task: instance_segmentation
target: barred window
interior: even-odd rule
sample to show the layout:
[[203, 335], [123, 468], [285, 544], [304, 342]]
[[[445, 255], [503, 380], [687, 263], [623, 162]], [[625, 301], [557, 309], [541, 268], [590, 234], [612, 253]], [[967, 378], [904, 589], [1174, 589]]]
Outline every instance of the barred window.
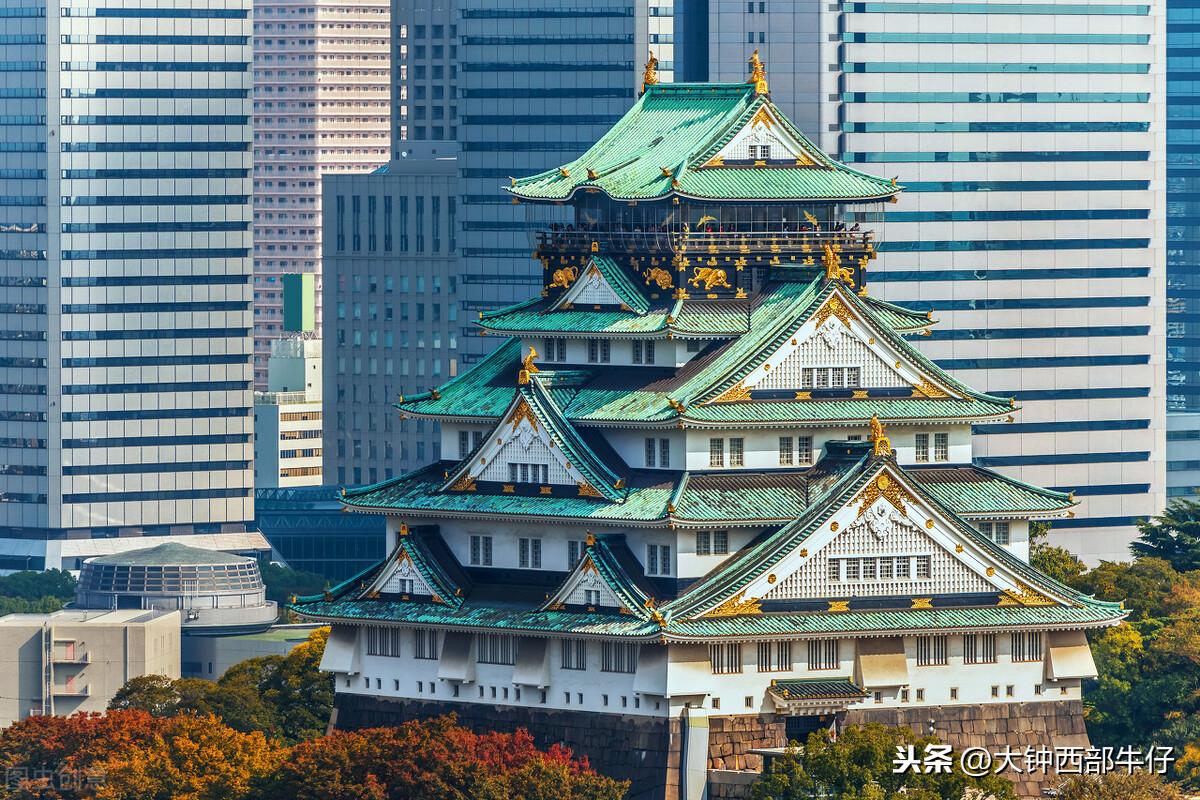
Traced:
[[760, 642], [757, 646], [757, 672], [791, 671], [792, 666], [792, 658], [791, 641], [778, 641], [776, 642]]
[[394, 657], [400, 657], [402, 632], [400, 629], [393, 629], [370, 627], [366, 629], [367, 639], [367, 655]]
[[790, 466], [794, 465], [794, 454], [793, 437], [789, 436], [781, 436], [779, 439], [779, 464], [782, 466]]
[[659, 466], [662, 468], [670, 468], [670, 440], [666, 438], [662, 438], [660, 441], [660, 451]]
[[710, 467], [725, 467], [724, 439], [720, 438], [710, 438]]
[[917, 666], [945, 665], [948, 663], [947, 656], [947, 648], [948, 636], [924, 636], [916, 638], [917, 649]]
[[811, 436], [801, 436], [797, 438], [797, 456], [796, 463], [803, 466], [807, 466], [813, 464], [813, 440]]
[[632, 364], [643, 364], [643, 342], [639, 340], [634, 340], [632, 343]]
[[1009, 545], [1011, 540], [1010, 523], [1005, 521], [998, 521], [996, 522], [982, 522], [978, 523], [978, 527], [981, 533], [997, 544], [1002, 545]]
[[603, 642], [602, 647], [602, 661], [601, 668], [603, 672], [616, 673], [635, 673], [637, 669], [639, 646], [631, 643], [611, 642]]
[[574, 568], [582, 558], [587, 544], [583, 541], [577, 540], [568, 540], [567, 545], [567, 569], [569, 570]]
[[561, 641], [561, 668], [567, 670], [586, 670], [587, 641], [580, 639], [566, 639]]
[[841, 561], [837, 559], [830, 559], [828, 563], [828, 570], [827, 575], [830, 580], [841, 580]]
[[490, 664], [511, 665], [515, 663], [515, 645], [513, 636], [490, 634], [480, 634], [478, 638], [477, 663]]
[[929, 435], [926, 433], [917, 433], [915, 436], [915, 454], [914, 458], [916, 462], [928, 462], [930, 459], [929, 446]]
[[645, 438], [645, 466], [652, 468], [656, 466], [657, 447], [655, 438]]
[[492, 566], [492, 536], [471, 535], [470, 540], [470, 564], [477, 566]]
[[713, 531], [712, 548], [713, 554], [728, 554], [729, 550], [729, 540], [727, 531]]
[[458, 442], [459, 458], [461, 459], [466, 457], [470, 452], [470, 445], [469, 432], [464, 430], [458, 432]]
[[995, 634], [966, 634], [964, 638], [964, 664], [996, 663], [996, 639]]
[[416, 659], [435, 660], [439, 657], [438, 638], [438, 632], [433, 630], [421, 630], [419, 629], [414, 631], [414, 638], [415, 648], [414, 655]]
[[744, 439], [739, 437], [729, 439], [729, 445], [730, 467], [744, 467]]
[[711, 552], [711, 534], [707, 531], [698, 531], [696, 534], [696, 545], [695, 547], [697, 555], [709, 555]]
[[654, 341], [646, 341], [644, 344], [644, 363], [651, 365], [655, 364], [656, 358], [656, 345]]
[[647, 546], [646, 575], [671, 575], [671, 549], [669, 545], [659, 545], [649, 544]]
[[831, 670], [838, 669], [840, 665], [839, 650], [840, 640], [834, 639], [830, 640], [813, 640], [808, 642], [808, 670]]
[[519, 538], [519, 567], [527, 569], [540, 569], [542, 565], [542, 540], [539, 538], [525, 538]]
[[934, 460], [941, 462], [949, 461], [948, 438], [948, 433], [936, 433], [934, 437]]
[[926, 579], [931, 577], [931, 556], [926, 555], [916, 556], [915, 563], [916, 570], [914, 576], [918, 579]]
[[1043, 657], [1042, 634], [1038, 632], [1028, 632], [1024, 633], [1011, 633], [1011, 650], [1013, 662], [1029, 662], [1040, 661]]
[[600, 605], [601, 593], [599, 589], [585, 589], [584, 592], [585, 605], [589, 607], [597, 607]]
[[742, 644], [736, 643], [727, 643], [713, 644], [709, 646], [710, 666], [713, 674], [729, 674], [742, 672]]
[[548, 338], [543, 340], [544, 351], [542, 355], [545, 360], [550, 361], [566, 361], [566, 340], [559, 338]]

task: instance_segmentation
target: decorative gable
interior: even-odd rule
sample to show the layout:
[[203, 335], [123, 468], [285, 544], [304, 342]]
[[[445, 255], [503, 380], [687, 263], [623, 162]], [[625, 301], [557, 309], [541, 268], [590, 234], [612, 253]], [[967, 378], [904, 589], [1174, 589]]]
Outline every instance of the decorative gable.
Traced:
[[589, 306], [627, 306], [617, 292], [610, 284], [593, 259], [585, 267], [582, 274], [559, 299], [552, 307], [552, 310], [576, 305]]
[[584, 485], [588, 482], [565, 455], [539, 420], [523, 396], [519, 395], [508, 413], [493, 430], [483, 446], [473, 454], [471, 462], [456, 476], [452, 487], [472, 484], [478, 480], [506, 483], [533, 483], [543, 485]]
[[588, 553], [582, 560], [577, 570], [568, 579], [556, 595], [558, 602], [568, 605], [631, 610], [613, 591], [601, 577], [592, 556]]
[[782, 162], [789, 166], [817, 166], [817, 160], [781, 121], [770, 104], [763, 104], [747, 124], [743, 126], [706, 166], [715, 166], [727, 162], [756, 162], [773, 163]]
[[406, 551], [402, 551], [389, 574], [382, 581], [378, 592], [385, 594], [416, 595], [432, 596], [436, 594], [416, 569]]
[[754, 570], [738, 592], [722, 592], [725, 601], [713, 604], [699, 616], [757, 613], [765, 602], [829, 600], [831, 611], [846, 611], [851, 597], [910, 597], [912, 608], [932, 608], [936, 596], [973, 594], [994, 596], [998, 605], [1046, 606], [1067, 604], [1032, 586], [1036, 573], [970, 531], [935, 504], [924, 499], [893, 462], [887, 461], [846, 501], [823, 521], [785, 542], [781, 557], [767, 569]]
[[570, 607], [583, 607], [590, 611], [615, 611], [645, 619], [655, 617], [654, 603], [650, 591], [631, 570], [637, 562], [625, 545], [622, 536], [606, 543], [589, 534], [584, 551], [578, 563], [555, 592], [549, 596], [543, 608], [547, 610], [558, 610]]
[[930, 379], [909, 354], [886, 337], [862, 315], [855, 313], [838, 286], [803, 323], [739, 382], [709, 402], [725, 402], [747, 399], [753, 391], [795, 392], [798, 400], [814, 389], [908, 389], [917, 397], [952, 397], [953, 393]]

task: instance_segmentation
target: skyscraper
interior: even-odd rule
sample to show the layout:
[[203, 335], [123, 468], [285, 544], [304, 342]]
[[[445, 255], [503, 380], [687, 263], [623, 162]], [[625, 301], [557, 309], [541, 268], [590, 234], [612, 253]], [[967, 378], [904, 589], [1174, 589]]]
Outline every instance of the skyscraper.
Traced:
[[76, 566], [80, 557], [138, 543], [121, 538], [200, 533], [203, 546], [250, 551], [266, 547], [260, 535], [252, 533], [251, 404], [251, 258], [250, 9], [247, 0], [214, 0], [202, 7], [165, 0], [101, 3], [5, 4], [6, 68], [0, 75], [4, 130], [0, 147], [0, 269], [0, 363], [5, 377], [0, 388], [0, 569]]
[[[996, 395], [1014, 395], [1022, 410], [1017, 422], [977, 425], [980, 463], [1039, 485], [1074, 491], [1082, 502], [1077, 518], [1054, 522], [1054, 539], [1089, 558], [1125, 558], [1135, 519], [1159, 512], [1165, 499], [1164, 374], [1165, 186], [1166, 106], [1162, 80], [1165, 53], [1161, 7], [1142, 4], [1083, 5], [1064, 2], [1033, 4], [853, 3], [822, 13], [821, 143], [849, 163], [889, 176], [898, 175], [906, 190], [882, 215], [884, 265], [871, 277], [872, 293], [934, 314], [941, 322], [922, 349], [963, 380]], [[764, 54], [772, 64], [770, 20]]]
[[259, 0], [254, 3], [254, 171], [254, 278], [255, 376], [257, 388], [265, 390], [271, 341], [282, 337], [282, 274], [316, 274], [318, 297], [321, 285], [321, 174], [367, 172], [387, 162], [389, 155], [390, 107], [390, 6], [388, 0]]

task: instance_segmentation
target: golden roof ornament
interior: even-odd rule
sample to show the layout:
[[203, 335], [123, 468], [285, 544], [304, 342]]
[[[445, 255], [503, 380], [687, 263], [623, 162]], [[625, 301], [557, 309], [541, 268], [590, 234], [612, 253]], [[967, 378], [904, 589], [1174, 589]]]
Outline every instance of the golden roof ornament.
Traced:
[[530, 381], [530, 375], [539, 371], [533, 361], [539, 356], [535, 348], [530, 347], [529, 352], [522, 361], [522, 367], [518, 375], [518, 383], [521, 385], [527, 385]]
[[650, 50], [649, 56], [644, 68], [642, 93], [644, 93], [649, 86], [658, 84], [659, 80], [657, 72], [658, 60]]
[[757, 47], [753, 52], [748, 62], [751, 70], [748, 82], [754, 85], [756, 94], [764, 95], [769, 93], [768, 84], [765, 75], [765, 67], [759, 56], [759, 52]]
[[877, 415], [872, 415], [869, 422], [870, 426], [870, 440], [873, 445], [873, 454], [876, 456], [888, 456], [893, 454], [892, 448], [889, 437], [885, 435], [884, 427]]

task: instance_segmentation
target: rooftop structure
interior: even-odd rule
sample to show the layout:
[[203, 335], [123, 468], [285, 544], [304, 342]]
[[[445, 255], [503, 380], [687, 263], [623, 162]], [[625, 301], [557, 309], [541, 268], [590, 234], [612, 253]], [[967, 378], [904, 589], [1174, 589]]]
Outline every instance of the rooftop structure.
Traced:
[[[1028, 564], [1029, 521], [1070, 518], [1074, 496], [1010, 479], [972, 462], [972, 425], [1011, 423], [1018, 409], [1012, 399], [975, 391], [923, 356], [911, 340], [926, 335], [935, 320], [871, 297], [866, 284], [877, 250], [872, 234], [842, 222], [846, 210], [891, 202], [903, 186], [847, 167], [821, 152], [769, 99], [766, 69], [754, 53], [746, 84], [662, 84], [648, 64], [642, 98], [590, 150], [558, 168], [512, 182], [506, 189], [518, 204], [565, 204], [574, 215], [537, 236], [544, 288], [539, 297], [479, 316], [484, 333], [510, 337], [479, 364], [438, 388], [399, 400], [402, 416], [441, 423], [442, 461], [343, 494], [346, 509], [388, 517], [389, 557], [330, 591], [294, 603], [301, 616], [334, 624], [323, 667], [337, 676], [340, 725], [452, 710], [481, 719], [494, 709], [636, 781], [637, 796], [702, 796], [678, 751], [705, 754], [710, 772], [729, 766], [718, 735], [736, 715], [741, 736], [784, 743], [818, 727], [882, 718], [922, 725], [957, 706], [1000, 710], [1017, 702], [1079, 716], [1080, 680], [1095, 673], [1083, 631], [1120, 622], [1125, 612], [1042, 576]], [[659, 759], [623, 760], [633, 730], [670, 741]], [[612, 748], [575, 732], [611, 731]], [[755, 768], [759, 756], [739, 753], [731, 768]], [[1051, 725], [1029, 738], [1055, 736]]]

